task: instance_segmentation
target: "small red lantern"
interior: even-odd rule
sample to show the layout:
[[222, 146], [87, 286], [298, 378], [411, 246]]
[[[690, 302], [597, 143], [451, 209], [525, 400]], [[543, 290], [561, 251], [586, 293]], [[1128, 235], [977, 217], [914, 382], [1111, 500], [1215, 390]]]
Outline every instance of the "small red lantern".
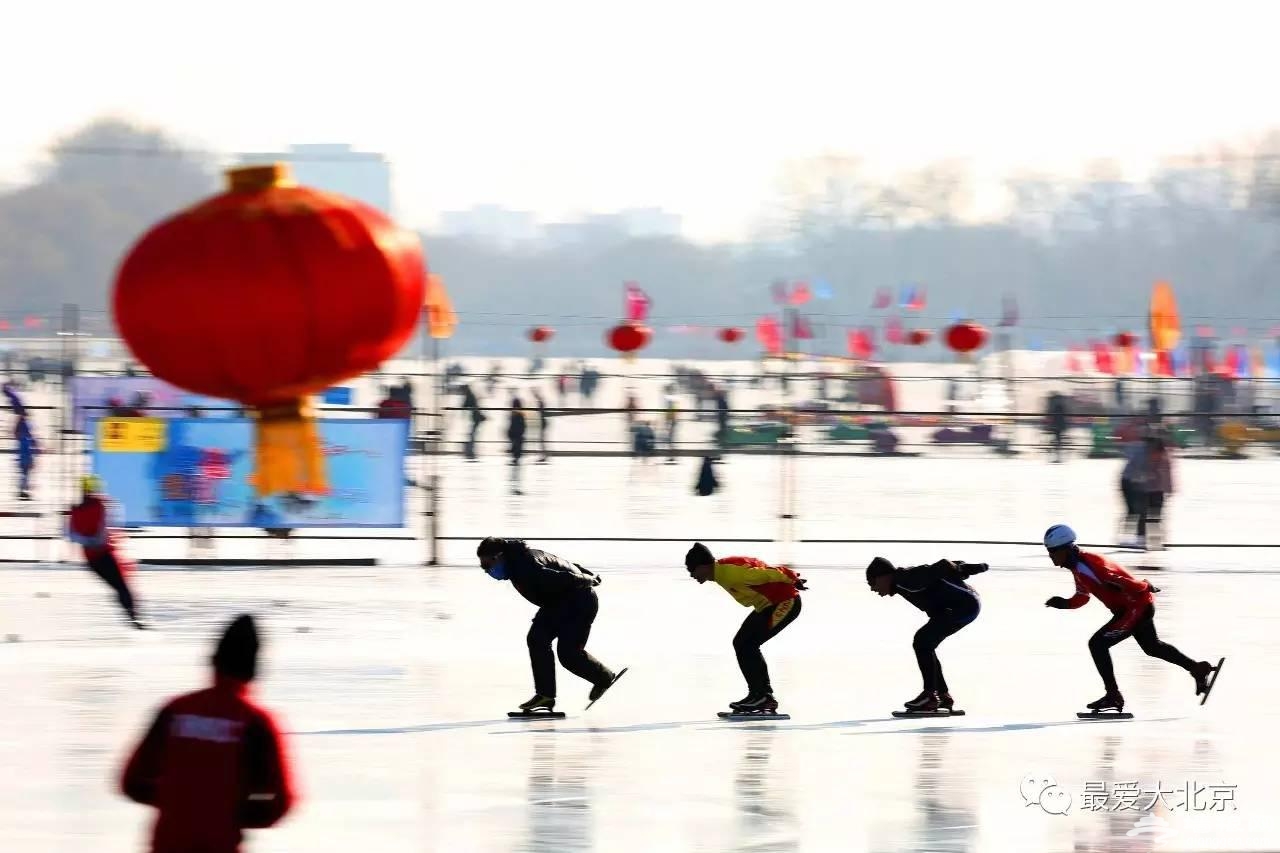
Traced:
[[259, 497], [285, 492], [320, 494], [327, 492], [322, 450], [304, 398], [344, 380], [371, 371], [402, 348], [414, 332], [424, 303], [425, 267], [419, 239], [370, 206], [338, 195], [297, 186], [290, 180], [287, 166], [277, 165], [231, 169], [228, 189], [156, 225], [132, 247], [117, 272], [112, 307], [117, 328], [136, 358], [156, 376], [189, 391], [246, 404], [258, 420], [254, 482]]
[[720, 341], [729, 344], [734, 344], [743, 338], [743, 330], [733, 327], [726, 327], [718, 330], [717, 335]]
[[551, 339], [554, 335], [554, 330], [545, 326], [538, 326], [529, 330], [528, 334], [529, 340], [536, 344], [541, 344]]
[[611, 329], [607, 337], [607, 342], [612, 349], [622, 353], [632, 353], [644, 347], [651, 338], [652, 332], [648, 327], [638, 323], [629, 322], [620, 324]]
[[932, 332], [924, 329], [916, 329], [909, 332], [907, 336], [907, 343], [912, 346], [921, 346], [927, 344], [932, 338]]
[[1136, 336], [1130, 332], [1124, 331], [1117, 333], [1114, 337], [1113, 342], [1116, 348], [1124, 350], [1132, 348], [1137, 342]]
[[958, 353], [969, 353], [982, 347], [986, 342], [988, 335], [987, 329], [978, 324], [966, 321], [953, 325], [947, 329], [945, 338], [947, 346], [952, 350]]

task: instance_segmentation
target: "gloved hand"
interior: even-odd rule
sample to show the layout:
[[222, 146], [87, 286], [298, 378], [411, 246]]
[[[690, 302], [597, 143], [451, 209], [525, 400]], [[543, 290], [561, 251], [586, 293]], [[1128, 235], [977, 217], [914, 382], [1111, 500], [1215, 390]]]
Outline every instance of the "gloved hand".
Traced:
[[795, 589], [803, 591], [808, 589], [806, 579], [799, 577], [794, 582]]
[[966, 577], [988, 571], [989, 565], [985, 563], [960, 563], [961, 569]]
[[1055, 596], [1050, 598], [1045, 602], [1045, 606], [1056, 609], [1067, 609], [1067, 599], [1060, 596]]

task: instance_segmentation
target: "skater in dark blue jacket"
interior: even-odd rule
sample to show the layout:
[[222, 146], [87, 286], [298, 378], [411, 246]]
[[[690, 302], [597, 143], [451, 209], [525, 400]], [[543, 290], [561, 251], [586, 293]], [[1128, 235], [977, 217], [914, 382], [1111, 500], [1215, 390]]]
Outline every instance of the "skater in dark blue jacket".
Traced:
[[930, 619], [914, 635], [913, 646], [923, 681], [923, 689], [920, 695], [904, 705], [911, 712], [931, 712], [943, 708], [949, 711], [955, 707], [936, 652], [941, 642], [976, 619], [980, 611], [980, 603], [977, 593], [964, 581], [971, 576], [986, 571], [988, 564], [941, 560], [933, 564], [898, 569], [886, 558], [876, 557], [866, 569], [867, 581], [872, 591], [882, 596], [898, 595], [928, 615]]

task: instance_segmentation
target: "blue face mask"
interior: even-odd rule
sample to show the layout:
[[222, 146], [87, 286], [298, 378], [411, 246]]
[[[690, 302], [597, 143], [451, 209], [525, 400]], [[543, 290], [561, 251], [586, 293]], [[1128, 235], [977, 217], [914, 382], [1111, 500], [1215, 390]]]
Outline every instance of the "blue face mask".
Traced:
[[498, 560], [489, 568], [484, 571], [494, 580], [506, 580], [507, 576], [504, 561]]

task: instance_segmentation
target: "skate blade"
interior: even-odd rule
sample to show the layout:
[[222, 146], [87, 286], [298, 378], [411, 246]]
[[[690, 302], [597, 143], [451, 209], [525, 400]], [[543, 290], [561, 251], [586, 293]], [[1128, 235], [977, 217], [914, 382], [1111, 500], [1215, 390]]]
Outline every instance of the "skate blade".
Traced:
[[964, 710], [954, 709], [950, 710], [940, 709], [929, 711], [912, 711], [908, 710], [898, 711], [893, 711], [892, 716], [896, 718], [924, 718], [939, 717], [964, 716], [966, 712]]
[[1200, 705], [1203, 706], [1211, 693], [1225, 661], [1225, 657], [1222, 657], [1211, 674], [1204, 693], [1201, 700]]
[[563, 712], [540, 710], [531, 710], [527, 711], [518, 711], [508, 712], [508, 717], [512, 719], [520, 719], [524, 720], [535, 719], [565, 719], [567, 715]]
[[624, 667], [615, 675], [603, 694], [595, 700], [590, 701], [586, 708], [587, 711], [597, 702], [604, 697], [616, 682], [628, 671], [629, 667]]
[[1130, 720], [1134, 718], [1133, 713], [1113, 711], [1090, 711], [1086, 712], [1077, 712], [1078, 719], [1087, 720]]
[[744, 721], [753, 721], [790, 720], [790, 714], [780, 713], [742, 712], [726, 711], [718, 712], [718, 716], [722, 719], [735, 722]]

